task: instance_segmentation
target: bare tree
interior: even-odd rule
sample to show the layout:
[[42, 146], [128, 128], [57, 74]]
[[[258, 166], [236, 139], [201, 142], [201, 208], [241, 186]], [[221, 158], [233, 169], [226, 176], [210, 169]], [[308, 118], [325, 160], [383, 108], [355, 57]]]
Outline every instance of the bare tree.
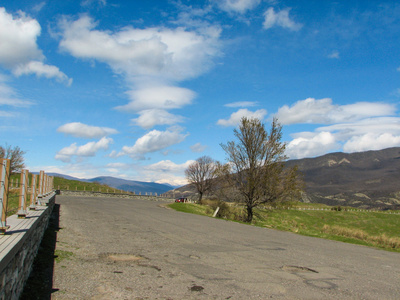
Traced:
[[253, 218], [253, 209], [261, 204], [280, 201], [290, 196], [294, 196], [300, 189], [297, 173], [297, 168], [289, 169], [284, 169], [284, 162], [287, 158], [284, 153], [286, 145], [281, 142], [282, 134], [282, 127], [274, 117], [269, 134], [260, 120], [254, 119], [242, 118], [239, 128], [234, 130], [234, 134], [238, 141], [230, 141], [226, 145], [222, 144], [221, 145], [227, 155], [228, 166], [226, 178], [237, 191], [240, 197], [240, 201], [245, 203], [247, 214], [247, 222], [251, 222]]
[[6, 147], [0, 146], [0, 158], [3, 158], [10, 159], [11, 170], [11, 174], [18, 172], [25, 167], [24, 160], [24, 155], [26, 152], [21, 150], [18, 146], [12, 147], [8, 145], [4, 146]]
[[194, 185], [196, 189], [199, 194], [199, 198], [198, 202], [201, 204], [202, 199], [203, 195], [211, 190], [213, 186], [213, 180], [216, 176], [216, 163], [211, 157], [207, 156], [202, 156], [196, 160], [196, 161], [189, 165], [185, 172], [186, 177], [189, 182]]

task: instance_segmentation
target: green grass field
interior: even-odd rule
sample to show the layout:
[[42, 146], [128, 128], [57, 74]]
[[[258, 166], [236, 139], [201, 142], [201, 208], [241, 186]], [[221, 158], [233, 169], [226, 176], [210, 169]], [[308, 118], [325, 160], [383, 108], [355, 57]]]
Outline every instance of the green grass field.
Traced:
[[[299, 234], [351, 243], [375, 247], [392, 251], [400, 252], [400, 214], [390, 214], [385, 212], [334, 210], [308, 210], [286, 209], [255, 209], [254, 214], [254, 219], [251, 225], [293, 232]], [[205, 215], [212, 216], [213, 212], [210, 206], [187, 203], [175, 203], [168, 205], [172, 208], [180, 211]], [[319, 208], [328, 207], [321, 204], [306, 204], [300, 203], [292, 208]], [[234, 207], [233, 209], [240, 210], [242, 208]], [[232, 217], [224, 218], [234, 220]], [[227, 214], [229, 217], [233, 214]]]

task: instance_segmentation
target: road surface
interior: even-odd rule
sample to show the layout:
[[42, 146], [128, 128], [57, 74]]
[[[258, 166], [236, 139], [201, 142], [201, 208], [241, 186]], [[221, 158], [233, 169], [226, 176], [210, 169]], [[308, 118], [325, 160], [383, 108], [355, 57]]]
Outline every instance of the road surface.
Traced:
[[113, 198], [87, 198], [68, 196], [57, 196], [56, 202], [60, 204], [60, 229], [57, 239], [57, 254], [61, 257], [72, 255], [55, 263], [52, 299], [270, 299], [400, 299], [400, 254], [366, 247], [308, 237], [201, 216], [183, 213], [161, 207], [162, 202], [142, 201]]

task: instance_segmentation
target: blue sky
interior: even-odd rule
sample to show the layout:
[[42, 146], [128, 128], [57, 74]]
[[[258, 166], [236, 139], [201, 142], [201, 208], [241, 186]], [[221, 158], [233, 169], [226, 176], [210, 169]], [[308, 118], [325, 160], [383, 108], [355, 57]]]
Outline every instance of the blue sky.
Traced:
[[83, 178], [106, 176], [179, 185], [185, 184], [184, 171], [192, 161], [205, 154], [223, 162], [226, 156], [219, 145], [233, 139], [233, 130], [243, 116], [260, 118], [268, 126], [275, 115], [283, 126], [283, 141], [287, 143], [287, 155], [291, 158], [313, 157], [335, 151], [354, 152], [400, 146], [400, 117], [399, 113], [400, 81], [400, 5], [394, 1], [282, 1], [264, 0], [150, 1], [85, 0], [77, 1], [0, 1], [0, 132], [2, 145], [18, 146], [26, 152], [26, 166], [31, 171], [57, 172]]

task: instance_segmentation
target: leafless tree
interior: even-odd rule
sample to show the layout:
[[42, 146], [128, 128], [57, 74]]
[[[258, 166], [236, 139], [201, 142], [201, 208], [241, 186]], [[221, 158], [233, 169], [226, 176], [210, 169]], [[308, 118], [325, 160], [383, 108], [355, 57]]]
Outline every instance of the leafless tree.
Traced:
[[216, 176], [216, 163], [211, 157], [207, 156], [202, 156], [196, 160], [196, 161], [189, 165], [185, 172], [186, 177], [189, 182], [194, 185], [196, 189], [199, 194], [199, 198], [198, 202], [201, 203], [203, 195], [211, 190], [213, 186], [213, 181]]
[[8, 145], [3, 146], [0, 146], [0, 158], [3, 158], [10, 159], [11, 170], [11, 174], [18, 172], [25, 167], [24, 160], [24, 155], [26, 152], [21, 150], [18, 146], [12, 147]]
[[286, 145], [281, 142], [282, 134], [282, 127], [274, 117], [269, 134], [266, 130], [263, 123], [257, 119], [242, 118], [239, 128], [234, 130], [234, 134], [238, 141], [230, 141], [226, 145], [222, 144], [221, 145], [227, 155], [228, 166], [225, 177], [230, 183], [232, 187], [236, 189], [240, 197], [240, 201], [245, 203], [247, 214], [247, 222], [251, 222], [253, 218], [253, 209], [261, 204], [277, 202], [295, 195], [300, 189], [297, 172], [297, 168], [289, 169], [284, 169], [284, 162], [287, 158], [284, 153]]

